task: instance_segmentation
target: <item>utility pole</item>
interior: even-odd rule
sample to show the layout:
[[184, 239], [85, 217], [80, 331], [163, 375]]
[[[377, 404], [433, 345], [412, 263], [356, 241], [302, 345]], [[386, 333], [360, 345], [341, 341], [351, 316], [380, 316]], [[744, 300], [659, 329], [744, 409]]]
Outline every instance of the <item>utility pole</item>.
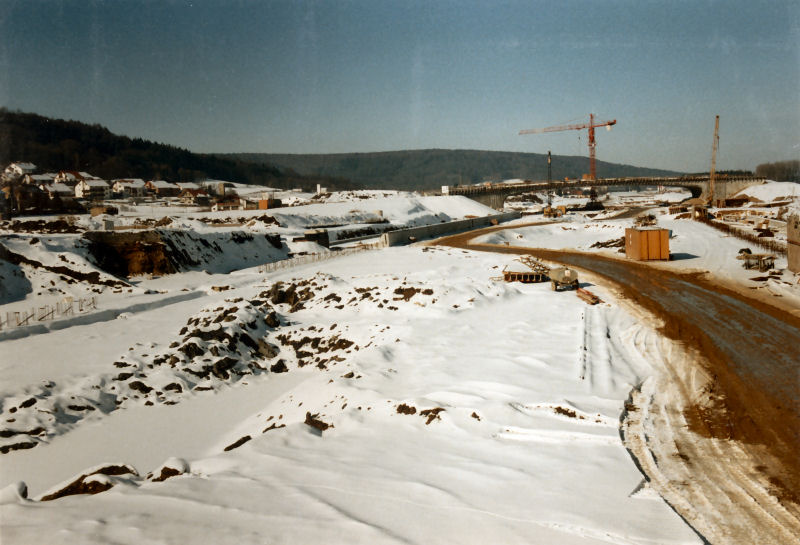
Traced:
[[548, 170], [548, 175], [547, 179], [548, 183], [552, 182], [551, 161], [551, 152], [552, 151], [548, 150], [547, 164]]
[[719, 142], [719, 115], [716, 115], [714, 137], [712, 147], [712, 155], [709, 182], [710, 195], [708, 200], [710, 205], [714, 206], [716, 169], [716, 158]]

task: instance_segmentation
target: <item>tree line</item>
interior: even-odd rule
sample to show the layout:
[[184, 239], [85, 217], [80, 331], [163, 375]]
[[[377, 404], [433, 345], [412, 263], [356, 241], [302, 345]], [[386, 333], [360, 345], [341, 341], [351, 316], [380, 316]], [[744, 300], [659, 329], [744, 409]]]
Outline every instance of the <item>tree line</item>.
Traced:
[[[322, 175], [343, 177], [370, 188], [408, 190], [438, 190], [444, 185], [455, 186], [517, 178], [535, 180], [546, 180], [548, 176], [547, 154], [477, 150], [426, 149], [383, 152], [327, 154], [259, 154], [249, 153], [221, 155], [221, 157], [257, 162], [268, 162], [282, 168], [289, 168], [306, 175]], [[597, 161], [597, 168], [599, 177], [674, 176], [677, 172]], [[590, 170], [588, 157], [552, 155], [552, 179], [577, 178]]]
[[35, 114], [8, 110], [0, 107], [0, 166], [15, 162], [32, 162], [42, 171], [55, 171], [64, 170], [85, 171], [105, 179], [128, 178], [159, 179], [176, 182], [188, 182], [214, 179], [284, 188], [300, 187], [307, 190], [312, 189], [319, 183], [331, 189], [350, 189], [360, 187], [344, 178], [324, 176], [305, 176], [287, 168], [280, 168], [264, 161], [252, 162], [206, 154], [198, 154], [175, 146], [115, 134], [99, 124], [90, 124], [69, 120], [53, 119]]
[[800, 160], [789, 160], [776, 162], [759, 164], [756, 169], [756, 174], [765, 177], [770, 180], [800, 182]]

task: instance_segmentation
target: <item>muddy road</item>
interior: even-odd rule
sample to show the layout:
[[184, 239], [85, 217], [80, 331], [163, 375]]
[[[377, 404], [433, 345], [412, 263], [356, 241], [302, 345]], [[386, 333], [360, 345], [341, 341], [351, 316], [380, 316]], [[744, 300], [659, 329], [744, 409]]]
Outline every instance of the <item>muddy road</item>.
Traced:
[[[667, 370], [671, 383], [681, 394], [680, 422], [672, 422], [677, 452], [693, 451], [693, 471], [715, 476], [706, 489], [689, 493], [695, 501], [726, 504], [725, 509], [717, 505], [717, 520], [705, 520], [711, 526], [728, 524], [731, 517], [754, 516], [750, 522], [759, 532], [771, 527], [778, 542], [784, 542], [788, 534], [800, 542], [800, 364], [800, 319], [780, 309], [725, 288], [698, 274], [680, 274], [637, 263], [592, 254], [470, 243], [474, 237], [507, 227], [500, 226], [438, 239], [436, 244], [480, 251], [531, 255], [588, 271], [608, 281], [624, 298], [647, 311], [662, 322], [660, 332], [686, 349], [693, 366], [701, 368], [704, 378], [699, 387], [696, 377], [689, 379], [685, 370]], [[755, 500], [759, 510], [747, 506], [758, 494], [752, 490], [757, 480], [763, 483], [764, 501]], [[710, 533], [721, 537], [711, 542], [734, 542], [744, 534]], [[726, 510], [739, 503], [744, 503], [741, 514]], [[693, 513], [680, 513], [689, 521]], [[779, 506], [764, 505], [775, 500]], [[728, 444], [730, 452], [719, 449]]]

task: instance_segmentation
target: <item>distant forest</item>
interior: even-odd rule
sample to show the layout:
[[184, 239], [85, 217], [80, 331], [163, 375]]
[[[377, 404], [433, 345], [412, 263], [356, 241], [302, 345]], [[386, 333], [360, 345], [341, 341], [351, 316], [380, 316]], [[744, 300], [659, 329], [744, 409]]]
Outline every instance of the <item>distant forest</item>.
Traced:
[[[319, 154], [263, 154], [247, 153], [221, 155], [223, 157], [256, 162], [265, 162], [307, 175], [342, 177], [369, 188], [411, 190], [439, 190], [442, 185], [459, 185], [516, 178], [538, 180], [547, 180], [547, 156], [543, 154], [469, 150], [429, 149], [371, 153]], [[584, 157], [552, 155], [552, 179], [577, 178], [589, 171], [589, 158]], [[657, 176], [669, 176], [681, 173], [597, 161], [598, 177]]]
[[360, 187], [348, 180], [317, 175], [305, 176], [286, 168], [281, 168], [264, 161], [246, 161], [207, 154], [198, 154], [174, 146], [113, 134], [104, 126], [49, 118], [30, 113], [13, 112], [0, 107], [0, 169], [13, 162], [32, 162], [42, 171], [74, 170], [87, 172], [105, 179], [127, 178], [160, 179], [175, 182], [186, 182], [212, 179], [285, 188], [300, 187], [311, 190], [318, 183], [332, 189], [351, 189]]
[[[174, 146], [113, 134], [103, 126], [49, 118], [31, 113], [14, 112], [0, 107], [0, 167], [16, 161], [33, 162], [42, 171], [74, 170], [85, 171], [105, 179], [125, 178], [162, 179], [169, 181], [197, 181], [209, 178], [283, 188], [300, 187], [307, 190], [320, 184], [331, 190], [367, 188], [409, 190], [439, 190], [442, 185], [462, 185], [516, 178], [536, 180], [547, 180], [547, 156], [543, 154], [492, 151], [431, 149], [368, 153], [323, 154], [277, 154], [255, 153], [223, 154], [198, 154]], [[678, 175], [678, 172], [597, 161], [597, 169], [599, 177], [658, 176]], [[552, 179], [577, 178], [590, 170], [588, 157], [552, 155]], [[798, 167], [795, 160], [793, 172], [796, 180]]]
[[768, 179], [778, 181], [787, 181], [800, 182], [800, 160], [790, 160], [778, 162], [759, 164], [756, 169], [757, 175], [766, 177]]

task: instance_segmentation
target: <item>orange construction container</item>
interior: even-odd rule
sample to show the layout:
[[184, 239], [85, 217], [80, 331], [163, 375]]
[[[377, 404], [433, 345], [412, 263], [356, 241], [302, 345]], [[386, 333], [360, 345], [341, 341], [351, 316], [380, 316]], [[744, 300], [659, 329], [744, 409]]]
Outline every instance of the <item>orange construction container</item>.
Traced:
[[640, 260], [669, 260], [669, 231], [666, 229], [640, 228], [627, 228], [625, 234], [625, 244], [626, 256], [631, 259]]

